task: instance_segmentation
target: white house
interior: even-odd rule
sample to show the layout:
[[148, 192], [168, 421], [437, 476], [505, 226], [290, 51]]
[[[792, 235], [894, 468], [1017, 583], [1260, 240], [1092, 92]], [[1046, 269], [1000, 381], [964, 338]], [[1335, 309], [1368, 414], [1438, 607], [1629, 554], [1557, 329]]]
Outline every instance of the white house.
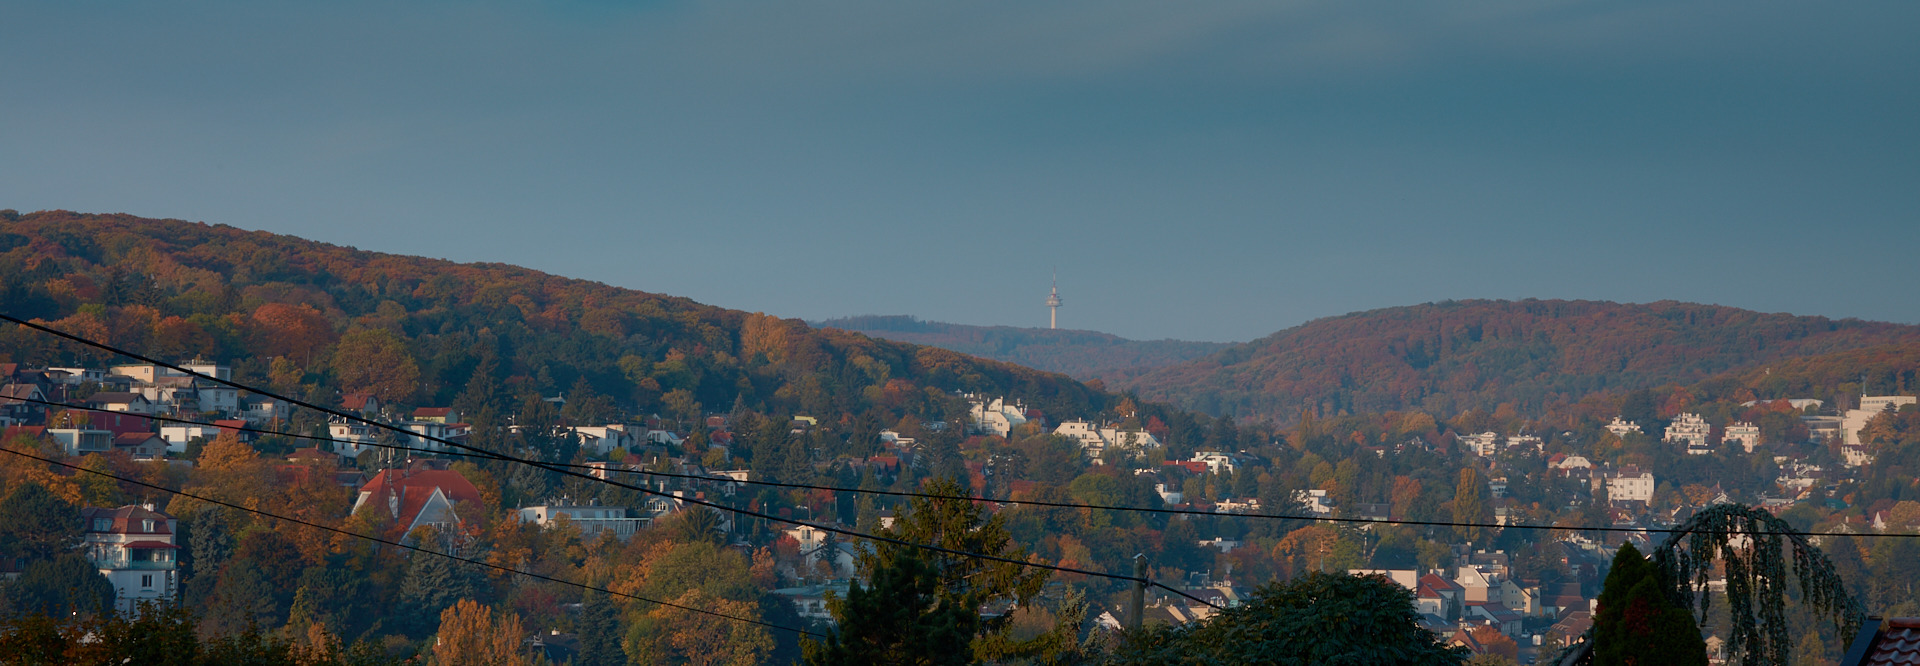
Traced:
[[997, 397], [990, 402], [979, 396], [969, 394], [971, 426], [980, 433], [1007, 437], [1013, 429], [1027, 422], [1024, 405], [1018, 402], [1008, 403], [1002, 398]]
[[1629, 433], [1637, 433], [1641, 432], [1641, 426], [1636, 422], [1623, 420], [1621, 417], [1617, 416], [1604, 427], [1615, 436], [1624, 438]]
[[1615, 472], [1602, 475], [1610, 501], [1633, 501], [1650, 502], [1653, 497], [1656, 483], [1654, 475], [1649, 471], [1645, 471], [1633, 465], [1626, 465]]
[[1067, 437], [1079, 444], [1085, 453], [1097, 461], [1105, 455], [1107, 449], [1116, 449], [1136, 453], [1162, 445], [1151, 433], [1136, 429], [1123, 430], [1112, 426], [1097, 426], [1082, 420], [1064, 422], [1054, 430], [1054, 434]]
[[1708, 442], [1712, 427], [1699, 415], [1692, 413], [1681, 413], [1668, 427], [1662, 440], [1669, 443], [1684, 443], [1688, 454], [1697, 455], [1710, 453], [1711, 449]]
[[49, 428], [45, 432], [61, 445], [66, 455], [77, 456], [89, 453], [103, 453], [112, 450], [113, 442], [115, 435], [112, 431], [74, 428]]
[[641, 440], [639, 431], [622, 424], [611, 424], [603, 426], [591, 427], [584, 426], [567, 428], [566, 431], [578, 437], [583, 449], [590, 451], [595, 455], [603, 456], [616, 448], [630, 448], [638, 445]]
[[1746, 453], [1752, 453], [1761, 442], [1761, 431], [1754, 423], [1741, 421], [1728, 426], [1723, 435], [1723, 441], [1740, 443]]
[[626, 507], [603, 506], [595, 504], [579, 505], [560, 503], [526, 507], [517, 511], [520, 522], [532, 522], [546, 529], [563, 517], [579, 529], [583, 541], [594, 541], [601, 533], [610, 532], [621, 541], [629, 540], [638, 530], [644, 528], [649, 522], [649, 518], [629, 517]]
[[177, 591], [177, 547], [174, 542], [177, 523], [170, 515], [154, 511], [151, 506], [129, 506], [111, 509], [101, 508], [84, 508], [81, 512], [85, 529], [82, 546], [87, 557], [115, 589], [115, 611], [135, 612], [141, 603], [170, 603]]
[[1236, 470], [1235, 464], [1231, 456], [1222, 452], [1202, 451], [1194, 453], [1189, 459], [1190, 462], [1198, 462], [1206, 464], [1209, 472], [1215, 474], [1225, 472], [1230, 473]]
[[1493, 432], [1485, 432], [1481, 433], [1458, 436], [1458, 440], [1462, 448], [1471, 452], [1475, 455], [1483, 457], [1492, 456], [1496, 451], [1499, 436]]

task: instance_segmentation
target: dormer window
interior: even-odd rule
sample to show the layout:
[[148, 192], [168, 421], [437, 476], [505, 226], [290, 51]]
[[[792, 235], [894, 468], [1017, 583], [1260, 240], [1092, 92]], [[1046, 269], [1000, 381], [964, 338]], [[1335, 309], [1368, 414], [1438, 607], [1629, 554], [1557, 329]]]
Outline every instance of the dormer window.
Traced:
[[142, 522], [142, 532], [151, 533], [155, 532], [155, 521], [151, 519], [144, 519]]
[[93, 522], [93, 531], [100, 532], [106, 532], [111, 530], [111, 519], [107, 518], [96, 518]]

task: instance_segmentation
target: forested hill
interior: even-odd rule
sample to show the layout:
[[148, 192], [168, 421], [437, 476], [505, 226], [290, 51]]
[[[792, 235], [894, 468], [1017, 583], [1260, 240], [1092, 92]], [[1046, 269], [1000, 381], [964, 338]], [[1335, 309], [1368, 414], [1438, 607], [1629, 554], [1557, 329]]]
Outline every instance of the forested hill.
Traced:
[[[0, 213], [0, 304], [11, 315], [53, 321], [57, 327], [165, 359], [199, 356], [232, 363], [237, 378], [329, 398], [339, 391], [371, 392], [403, 405], [450, 405], [477, 381], [492, 398], [543, 395], [595, 396], [628, 412], [651, 413], [726, 411], [737, 406], [767, 414], [938, 418], [954, 406], [944, 392], [967, 390], [1016, 396], [1052, 413], [1091, 413], [1105, 406], [1106, 396], [1066, 377], [944, 350], [807, 327], [804, 323], [497, 264], [470, 264], [378, 253], [221, 225], [56, 211], [23, 214]], [[0, 334], [0, 356], [11, 362], [64, 363], [121, 361], [51, 344], [44, 337], [7, 326]], [[393, 362], [372, 367], [347, 360], [371, 354]]]
[[1886, 345], [1920, 345], [1920, 326], [1761, 313], [1733, 308], [1666, 301], [1644, 304], [1585, 301], [1526, 300], [1522, 301], [1453, 301], [1377, 310], [1318, 320], [1193, 361], [1155, 370], [1115, 387], [1135, 389], [1144, 397], [1217, 414], [1229, 413], [1243, 419], [1290, 421], [1309, 408], [1323, 414], [1417, 409], [1437, 414], [1453, 414], [1469, 408], [1492, 409], [1505, 402], [1531, 413], [1593, 393], [1697, 382], [1720, 373], [1743, 370], [1764, 371], [1765, 366], [1790, 359]]
[[1081, 380], [1100, 379], [1112, 383], [1154, 368], [1196, 359], [1230, 346], [1224, 343], [1171, 340], [1138, 341], [1093, 331], [966, 325], [921, 320], [910, 316], [856, 316], [816, 322], [817, 326], [849, 330], [880, 338], [937, 347], [1053, 372], [1064, 373]]

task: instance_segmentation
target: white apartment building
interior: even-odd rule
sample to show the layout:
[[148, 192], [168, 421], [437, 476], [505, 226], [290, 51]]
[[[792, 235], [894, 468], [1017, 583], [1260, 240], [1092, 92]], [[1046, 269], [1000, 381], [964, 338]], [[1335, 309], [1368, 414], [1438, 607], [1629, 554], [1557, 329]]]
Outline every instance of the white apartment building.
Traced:
[[1727, 427], [1723, 436], [1723, 441], [1740, 443], [1746, 453], [1752, 453], [1759, 445], [1761, 441], [1761, 431], [1755, 424], [1743, 421], [1732, 424]]
[[1477, 456], [1490, 457], [1497, 451], [1499, 436], [1495, 433], [1490, 431], [1476, 434], [1461, 435], [1457, 438], [1461, 447]]
[[1007, 437], [1013, 429], [1027, 422], [1024, 405], [1018, 402], [1009, 403], [999, 396], [989, 402], [980, 396], [969, 394], [970, 414], [972, 427], [983, 434]]
[[1913, 396], [1864, 396], [1860, 398], [1860, 408], [1847, 411], [1841, 422], [1842, 446], [1842, 454], [1848, 467], [1858, 467], [1869, 463], [1873, 460], [1860, 437], [1861, 430], [1875, 417], [1886, 411], [1897, 410], [1906, 405], [1916, 404], [1920, 399]]
[[1123, 430], [1110, 426], [1097, 426], [1082, 420], [1062, 422], [1055, 430], [1054, 434], [1070, 438], [1080, 445], [1084, 452], [1097, 461], [1103, 457], [1108, 449], [1113, 449], [1137, 453], [1149, 448], [1162, 446], [1151, 433], [1141, 430]]
[[1617, 437], [1624, 437], [1631, 433], [1638, 433], [1642, 431], [1640, 425], [1636, 422], [1623, 420], [1623, 418], [1616, 416], [1605, 428]]
[[1669, 443], [1683, 443], [1687, 448], [1687, 453], [1694, 455], [1710, 454], [1711, 450], [1708, 442], [1712, 428], [1700, 415], [1692, 413], [1682, 413], [1670, 424], [1662, 440]]

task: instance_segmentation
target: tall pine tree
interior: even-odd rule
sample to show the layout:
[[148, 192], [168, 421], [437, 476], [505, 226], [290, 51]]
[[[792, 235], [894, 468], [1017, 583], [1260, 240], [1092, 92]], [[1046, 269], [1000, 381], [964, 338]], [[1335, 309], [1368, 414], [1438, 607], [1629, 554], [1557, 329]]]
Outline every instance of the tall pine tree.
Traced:
[[1629, 543], [1622, 545], [1615, 558], [1598, 601], [1598, 611], [1594, 619], [1594, 666], [1625, 666], [1654, 664], [1695, 665], [1704, 666], [1707, 662], [1706, 647], [1692, 616], [1669, 598], [1667, 592], [1670, 587], [1662, 574]]

